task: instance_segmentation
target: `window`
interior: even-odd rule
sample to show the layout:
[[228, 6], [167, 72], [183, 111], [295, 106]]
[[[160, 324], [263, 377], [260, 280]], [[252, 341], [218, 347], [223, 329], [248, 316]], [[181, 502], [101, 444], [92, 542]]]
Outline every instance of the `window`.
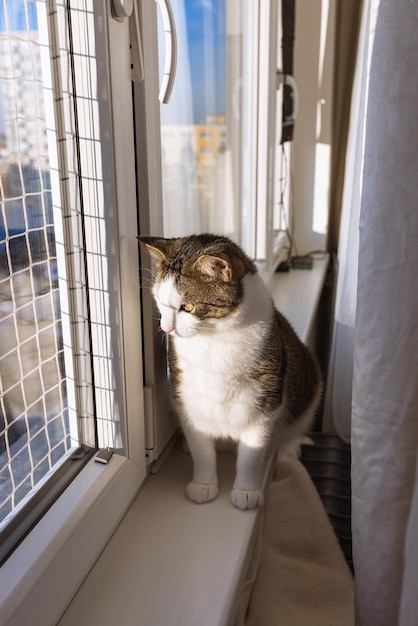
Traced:
[[[55, 511], [76, 512], [89, 492], [92, 511], [99, 502], [97, 492], [117, 483], [123, 502], [112, 522], [113, 513], [99, 524], [100, 541], [86, 560], [92, 562], [145, 476], [142, 381], [139, 290], [137, 242], [134, 236], [137, 224], [136, 189], [134, 164], [131, 65], [129, 53], [129, 24], [110, 19], [108, 3], [85, 0], [57, 1], [7, 0], [0, 5], [0, 169], [1, 180], [0, 245], [0, 332], [1, 338], [0, 457], [1, 557], [6, 582], [0, 584], [2, 601], [7, 602], [18, 562], [34, 534], [44, 537], [32, 550], [45, 563], [40, 546], [57, 533], [65, 544], [68, 521]], [[119, 456], [102, 478], [104, 468], [89, 461], [90, 451], [109, 446]], [[42, 523], [19, 544], [45, 511], [54, 524]], [[65, 487], [78, 471], [75, 492], [66, 496]], [[25, 557], [21, 575], [36, 563]], [[68, 504], [52, 503], [61, 492]], [[119, 106], [111, 105], [116, 91]], [[116, 179], [125, 181], [117, 187]]]
[[[176, 82], [169, 104], [160, 105], [163, 200], [163, 229], [166, 236], [174, 236], [207, 231], [226, 234], [242, 245], [251, 256], [270, 266], [278, 262], [278, 251], [274, 244], [279, 230], [286, 231], [283, 227], [283, 217], [273, 219], [274, 151], [276, 128], [276, 57], [274, 53], [278, 39], [278, 19], [277, 2], [266, 0], [258, 3], [233, 0], [218, 0], [210, 4], [179, 0], [172, 3], [179, 43]], [[160, 74], [165, 64], [166, 33], [161, 21], [159, 31], [159, 52]], [[281, 130], [280, 119], [276, 129]]]
[[1, 5], [0, 12], [1, 149], [0, 160], [1, 188], [0, 239], [0, 341], [1, 345], [0, 366], [1, 395], [0, 402], [0, 530], [13, 522], [23, 503], [45, 480], [48, 473], [57, 469], [78, 445], [79, 440], [72, 399], [74, 395], [74, 381], [67, 376], [66, 357], [72, 350], [71, 337], [64, 337], [60, 287], [67, 279], [63, 270], [62, 245], [57, 241], [56, 230], [62, 231], [62, 220], [56, 209], [62, 205], [59, 196], [53, 197], [51, 171], [48, 144], [46, 111], [48, 106], [48, 78], [51, 72], [43, 65], [42, 44], [47, 34], [39, 32], [37, 5], [23, 1]]
[[[170, 103], [159, 105], [159, 62], [163, 67], [167, 40], [163, 34], [156, 2], [135, 2], [133, 16], [114, 20], [108, 0], [3, 0], [4, 45], [26, 45], [31, 53], [30, 77], [5, 75], [4, 89], [12, 88], [12, 97], [30, 107], [29, 93], [36, 91], [36, 112], [7, 114], [3, 104], [2, 142], [9, 119], [20, 142], [17, 153], [4, 159], [8, 167], [16, 167], [20, 192], [1, 186], [3, 242], [8, 265], [2, 280], [6, 295], [1, 315], [15, 330], [16, 344], [0, 357], [14, 355], [20, 375], [2, 396], [6, 472], [10, 474], [15, 457], [26, 454], [29, 495], [36, 493], [35, 439], [47, 440], [48, 474], [39, 481], [43, 485], [57, 460], [64, 467], [73, 462], [68, 459], [81, 443], [93, 451], [108, 446], [116, 453], [107, 468], [90, 459], [62, 495], [4, 564], [0, 588], [0, 600], [13, 615], [16, 594], [24, 584], [27, 598], [41, 570], [45, 584], [37, 592], [36, 606], [44, 612], [40, 623], [53, 623], [109, 537], [146, 476], [148, 464], [159, 458], [177, 427], [169, 412], [166, 348], [160, 337], [149, 290], [138, 288], [148, 282], [149, 258], [139, 261], [136, 232], [144, 234], [180, 235], [207, 230], [222, 232], [234, 238], [270, 273], [283, 251], [283, 220], [274, 217], [276, 106], [276, 46], [278, 34], [278, 3], [274, 0], [218, 0], [209, 12], [206, 3], [175, 0], [173, 10], [179, 44], [177, 79]], [[26, 373], [22, 347], [26, 342], [15, 329], [28, 312], [33, 316], [36, 365]], [[52, 356], [43, 354], [41, 312], [48, 301]], [[9, 413], [7, 393], [16, 388], [23, 393], [17, 417]], [[66, 589], [49, 598], [48, 582], [65, 570]], [[26, 398], [26, 378], [34, 370], [41, 392], [33, 399]], [[26, 253], [25, 264], [16, 266], [13, 245], [21, 239]], [[36, 159], [36, 184], [26, 176], [26, 159]], [[19, 13], [25, 27], [18, 36], [8, 17]], [[40, 427], [33, 432], [31, 409], [40, 402]], [[143, 52], [144, 81], [138, 82], [137, 52]], [[23, 278], [30, 287], [21, 303], [15, 298]], [[13, 425], [22, 426], [23, 434], [14, 450]], [[31, 605], [29, 600], [17, 610], [28, 617]], [[16, 484], [9, 493], [19, 507]], [[49, 399], [50, 388], [59, 395], [59, 403]], [[134, 22], [137, 10], [141, 27], [140, 38]], [[41, 207], [38, 221], [33, 207]], [[37, 280], [48, 285], [37, 290]], [[61, 551], [49, 547], [56, 541]], [[13, 52], [14, 69], [19, 55]]]

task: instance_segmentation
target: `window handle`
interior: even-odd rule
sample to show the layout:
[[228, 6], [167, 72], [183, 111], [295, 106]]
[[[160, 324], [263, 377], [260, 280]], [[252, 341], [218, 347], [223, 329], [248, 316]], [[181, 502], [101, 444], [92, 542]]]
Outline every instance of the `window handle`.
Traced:
[[130, 45], [131, 67], [131, 80], [134, 82], [141, 82], [144, 78], [144, 68], [139, 20], [137, 0], [112, 0], [112, 15], [118, 22], [123, 22], [125, 18], [129, 18], [129, 33]]
[[137, 0], [134, 0], [133, 7], [133, 11], [129, 19], [129, 29], [131, 52], [131, 76], [132, 82], [141, 82], [144, 78], [144, 63], [143, 58], [141, 36]]
[[123, 22], [124, 19], [132, 14], [134, 0], [112, 0], [111, 7], [112, 12], [112, 16], [118, 21]]
[[165, 104], [169, 102], [174, 84], [177, 64], [177, 40], [175, 24], [172, 8], [169, 0], [155, 0], [160, 8], [164, 27], [165, 37], [165, 63], [163, 76], [159, 96], [159, 100]]
[[276, 76], [276, 89], [279, 89], [281, 85], [285, 85], [289, 86], [292, 90], [293, 94], [293, 109], [290, 117], [289, 117], [284, 121], [290, 122], [294, 122], [297, 117], [299, 105], [299, 94], [296, 82], [293, 76], [286, 74], [282, 73], [281, 71], [277, 71]]

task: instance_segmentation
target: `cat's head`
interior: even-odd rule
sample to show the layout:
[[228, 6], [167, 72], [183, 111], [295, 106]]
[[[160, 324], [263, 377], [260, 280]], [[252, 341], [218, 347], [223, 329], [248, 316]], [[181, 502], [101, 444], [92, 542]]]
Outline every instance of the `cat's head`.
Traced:
[[167, 239], [155, 237], [138, 237], [156, 261], [156, 274], [153, 289], [153, 293], [161, 315], [160, 323], [162, 330], [171, 335], [187, 338], [203, 332], [225, 329], [233, 323], [243, 299], [244, 291], [242, 280], [247, 273], [253, 274], [257, 271], [254, 264], [238, 246], [226, 237], [206, 234], [177, 238]]

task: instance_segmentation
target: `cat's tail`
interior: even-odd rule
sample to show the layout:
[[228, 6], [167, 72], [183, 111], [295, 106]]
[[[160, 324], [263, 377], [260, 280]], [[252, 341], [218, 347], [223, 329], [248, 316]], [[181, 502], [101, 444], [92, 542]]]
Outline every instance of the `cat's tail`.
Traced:
[[298, 459], [301, 457], [301, 449], [303, 445], [314, 445], [313, 440], [309, 436], [303, 435], [288, 442], [279, 449], [278, 456], [279, 458]]

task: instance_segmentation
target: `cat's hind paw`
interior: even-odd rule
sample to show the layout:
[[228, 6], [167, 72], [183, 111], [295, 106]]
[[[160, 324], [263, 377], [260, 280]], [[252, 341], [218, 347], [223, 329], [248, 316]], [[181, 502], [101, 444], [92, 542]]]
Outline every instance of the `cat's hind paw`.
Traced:
[[189, 482], [186, 488], [186, 492], [189, 499], [197, 503], [204, 503], [209, 502], [215, 499], [218, 494], [219, 490], [217, 484], [210, 484], [194, 482]]
[[251, 490], [233, 489], [230, 495], [231, 501], [234, 506], [243, 510], [248, 509], [253, 509], [258, 507], [262, 505], [264, 500], [262, 492], [257, 490]]

